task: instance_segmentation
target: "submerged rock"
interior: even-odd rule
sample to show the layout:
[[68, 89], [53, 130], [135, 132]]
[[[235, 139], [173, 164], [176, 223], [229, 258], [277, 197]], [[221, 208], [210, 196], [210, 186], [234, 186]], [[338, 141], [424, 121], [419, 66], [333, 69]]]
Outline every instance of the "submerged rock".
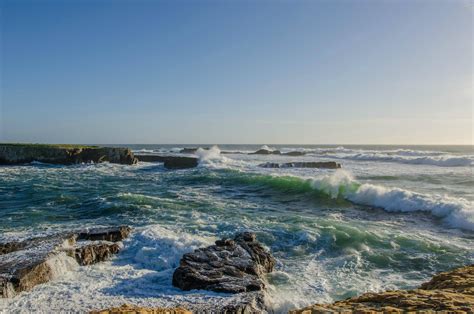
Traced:
[[445, 311], [451, 313], [472, 313], [474, 308], [474, 265], [470, 265], [436, 275], [428, 282], [421, 285], [419, 289], [389, 291], [378, 293], [366, 293], [358, 297], [355, 297], [329, 304], [317, 304], [298, 310], [289, 311], [291, 314], [295, 314], [299, 313], [303, 314], [337, 312], [378, 313], [382, 312], [399, 313], [413, 312], [434, 313], [440, 311]]
[[[88, 265], [106, 260], [121, 249], [121, 245], [117, 242], [128, 236], [130, 232], [130, 227], [95, 229], [89, 233], [85, 231], [65, 233], [29, 239], [22, 241], [7, 242], [0, 245], [3, 249], [0, 255], [0, 297], [13, 297], [20, 292], [28, 290], [39, 284], [47, 282], [54, 278], [63, 267], [77, 265]], [[101, 241], [76, 241], [86, 239], [95, 240], [100, 239]]]
[[166, 169], [183, 169], [197, 167], [199, 159], [196, 157], [173, 156], [171, 155], [165, 156], [159, 155], [137, 155], [138, 161], [151, 162], [163, 162]]
[[204, 289], [219, 292], [238, 293], [242, 292], [259, 291], [265, 289], [264, 274], [271, 272], [275, 265], [275, 259], [263, 247], [256, 239], [255, 233], [246, 232], [238, 234], [234, 239], [223, 239], [216, 241], [214, 245], [208, 247], [195, 250], [194, 252], [185, 254], [180, 261], [180, 265], [175, 271], [173, 275], [173, 285], [183, 290]]
[[282, 155], [289, 156], [303, 156], [307, 153], [299, 151], [298, 151], [289, 151], [291, 152], [282, 153]]
[[106, 162], [124, 164], [136, 164], [137, 160], [131, 150], [127, 148], [115, 147], [82, 146], [76, 145], [59, 145], [25, 144], [0, 144], [0, 164], [16, 164], [29, 163], [35, 161], [54, 164], [63, 164], [67, 165], [81, 163], [97, 163]]
[[258, 165], [261, 167], [268, 168], [315, 168], [332, 169], [336, 169], [341, 168], [341, 164], [337, 163], [333, 161], [328, 161], [330, 162], [291, 162], [279, 164], [279, 163], [270, 162]]

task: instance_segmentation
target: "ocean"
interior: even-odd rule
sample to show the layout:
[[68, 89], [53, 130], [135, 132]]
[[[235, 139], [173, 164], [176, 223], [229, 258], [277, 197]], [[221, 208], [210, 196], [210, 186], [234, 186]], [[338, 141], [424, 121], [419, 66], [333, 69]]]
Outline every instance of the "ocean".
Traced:
[[[297, 151], [305, 152], [305, 156], [250, 155], [262, 145], [200, 145], [211, 149], [196, 151], [200, 159], [198, 168], [179, 170], [166, 170], [162, 164], [141, 162], [137, 165], [89, 164], [65, 166], [36, 163], [25, 165], [0, 167], [0, 240], [20, 239], [67, 230], [100, 226], [131, 225], [134, 231], [121, 252], [111, 260], [91, 266], [80, 267], [66, 260], [55, 265], [59, 274], [55, 280], [38, 286], [11, 299], [0, 299], [0, 312], [60, 311], [81, 312], [125, 303], [150, 306], [171, 306], [193, 304], [224, 304], [239, 296], [203, 291], [184, 292], [172, 286], [171, 277], [183, 254], [213, 243], [216, 239], [243, 231], [252, 231], [277, 259], [276, 270], [268, 276], [268, 298], [275, 314], [318, 302], [331, 302], [371, 291], [414, 288], [437, 272], [474, 263], [474, 152], [472, 146], [276, 145], [268, 148], [284, 152]], [[264, 168], [259, 165], [269, 162], [283, 163], [295, 161], [335, 161], [343, 165], [339, 170], [302, 168]], [[183, 148], [198, 145], [121, 145], [129, 147], [137, 153], [176, 153]]]

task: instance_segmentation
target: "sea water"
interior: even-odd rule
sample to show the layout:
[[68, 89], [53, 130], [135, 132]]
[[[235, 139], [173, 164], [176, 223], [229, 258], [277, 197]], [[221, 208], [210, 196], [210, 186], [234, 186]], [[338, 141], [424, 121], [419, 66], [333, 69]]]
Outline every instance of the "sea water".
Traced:
[[[0, 241], [20, 239], [67, 230], [100, 226], [131, 225], [134, 230], [130, 238], [124, 241], [124, 249], [110, 261], [90, 266], [78, 267], [65, 256], [55, 259], [55, 279], [11, 299], [0, 299], [0, 312], [55, 311], [83, 312], [126, 303], [150, 306], [169, 306], [197, 304], [227, 304], [239, 296], [203, 291], [184, 292], [172, 286], [171, 277], [183, 254], [211, 244], [218, 238], [232, 236], [239, 231], [252, 231], [277, 259], [276, 269], [268, 278], [267, 294], [273, 311], [277, 313], [318, 302], [331, 302], [371, 291], [414, 288], [437, 272], [474, 262], [474, 181], [473, 174], [474, 154], [472, 146], [299, 146], [279, 145], [263, 148], [305, 152], [305, 156], [295, 157], [276, 155], [247, 155], [262, 147], [253, 145], [220, 145], [196, 151], [200, 161], [198, 168], [167, 171], [162, 164], [141, 162], [137, 165], [91, 164], [64, 166], [35, 163], [25, 165], [0, 167]], [[301, 168], [265, 168], [258, 166], [267, 162], [285, 163], [295, 161], [336, 161], [343, 165], [339, 170]], [[192, 147], [196, 145], [127, 145], [138, 153], [175, 153], [184, 147]]]

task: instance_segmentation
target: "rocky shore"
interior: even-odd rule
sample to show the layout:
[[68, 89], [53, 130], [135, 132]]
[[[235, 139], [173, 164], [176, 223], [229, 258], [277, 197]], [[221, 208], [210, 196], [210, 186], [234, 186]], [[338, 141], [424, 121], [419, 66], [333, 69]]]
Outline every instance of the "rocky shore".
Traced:
[[81, 163], [97, 163], [106, 162], [132, 165], [138, 162], [131, 150], [127, 148], [115, 147], [81, 146], [83, 145], [59, 145], [37, 144], [0, 144], [0, 163], [5, 165], [29, 163], [34, 161], [55, 164], [62, 164], [67, 165]]
[[436, 313], [442, 311], [445, 313], [474, 313], [474, 264], [449, 271], [440, 273], [436, 275], [428, 282], [422, 284], [419, 288], [412, 290], [399, 290], [376, 293], [366, 293], [360, 296], [347, 299], [330, 304], [316, 304], [302, 309], [290, 311], [290, 314], [309, 314], [335, 312], [342, 313], [404, 313], [411, 312]]
[[127, 237], [131, 231], [130, 227], [123, 226], [114, 228], [103, 228], [50, 235], [23, 240], [0, 243], [0, 298], [10, 298], [23, 291], [27, 291], [39, 284], [45, 283], [60, 275], [60, 267], [56, 265], [91, 265], [109, 259], [112, 255], [118, 253], [122, 247], [121, 241]]

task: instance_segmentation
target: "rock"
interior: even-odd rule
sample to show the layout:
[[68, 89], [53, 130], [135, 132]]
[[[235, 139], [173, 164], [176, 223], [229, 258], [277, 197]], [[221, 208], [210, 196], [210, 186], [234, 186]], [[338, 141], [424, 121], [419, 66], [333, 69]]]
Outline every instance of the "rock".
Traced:
[[134, 306], [125, 304], [121, 306], [88, 312], [91, 314], [147, 314], [191, 314], [192, 312], [182, 308], [154, 308]]
[[[193, 148], [184, 148], [179, 151], [179, 153], [184, 154], [195, 154], [199, 148], [200, 147], [197, 147]], [[211, 148], [207, 147], [205, 147], [201, 149], [205, 150], [209, 150]]]
[[258, 165], [261, 167], [268, 168], [315, 168], [332, 169], [336, 169], [341, 168], [340, 164], [333, 161], [328, 161], [330, 162], [294, 162], [284, 163], [282, 164], [270, 162]]
[[255, 152], [251, 153], [248, 154], [251, 155], [255, 155], [253, 154], [262, 155], [269, 155], [273, 154], [275, 155], [279, 155], [282, 153], [278, 150], [275, 150], [273, 151], [265, 149], [260, 149]]
[[234, 239], [223, 239], [216, 241], [214, 245], [208, 247], [195, 250], [194, 252], [185, 254], [180, 261], [180, 265], [175, 271], [173, 275], [173, 285], [183, 290], [204, 289], [219, 292], [237, 293], [263, 290], [265, 286], [263, 275], [273, 270], [275, 263], [275, 259], [263, 247], [256, 239], [256, 235], [253, 233], [246, 232], [238, 234]]
[[116, 242], [121, 241], [128, 237], [132, 229], [128, 226], [118, 226], [120, 227], [100, 228], [96, 228], [79, 232], [77, 236], [77, 240], [87, 240], [96, 241], [100, 240], [112, 242]]
[[445, 311], [451, 313], [472, 313], [474, 306], [474, 265], [470, 265], [435, 275], [429, 282], [422, 284], [419, 289], [389, 291], [378, 293], [366, 293], [358, 297], [355, 297], [329, 304], [316, 304], [303, 309], [290, 311], [291, 314], [302, 313], [306, 314], [313, 313], [344, 312], [370, 313], [381, 312], [400, 313], [413, 312], [434, 313], [440, 311]]
[[138, 161], [151, 162], [163, 162], [166, 169], [179, 169], [192, 168], [197, 166], [199, 159], [196, 157], [172, 156], [174, 155], [161, 156], [163, 155], [137, 155]]
[[[21, 241], [6, 242], [0, 245], [3, 249], [0, 258], [0, 297], [12, 297], [22, 291], [29, 290], [39, 284], [47, 282], [59, 274], [66, 265], [88, 265], [106, 260], [121, 249], [121, 245], [115, 242], [120, 241], [129, 235], [130, 228], [124, 226], [117, 228], [92, 229], [89, 235], [86, 231], [64, 233], [34, 238]], [[104, 241], [76, 241], [81, 239], [102, 240], [106, 239], [114, 242]]]
[[25, 144], [0, 144], [0, 164], [16, 164], [29, 163], [35, 161], [54, 164], [63, 164], [67, 165], [81, 163], [97, 163], [106, 162], [124, 164], [136, 164], [137, 160], [129, 148], [111, 147], [84, 146], [74, 145], [59, 145]]
[[110, 259], [113, 255], [118, 253], [121, 249], [121, 245], [112, 242], [104, 241], [100, 241], [95, 243], [88, 243], [81, 245], [74, 250], [74, 256], [77, 261], [80, 265], [89, 265], [104, 261]]
[[280, 155], [291, 156], [303, 156], [307, 153], [299, 151], [298, 151], [290, 151], [292, 152], [283, 153]]

